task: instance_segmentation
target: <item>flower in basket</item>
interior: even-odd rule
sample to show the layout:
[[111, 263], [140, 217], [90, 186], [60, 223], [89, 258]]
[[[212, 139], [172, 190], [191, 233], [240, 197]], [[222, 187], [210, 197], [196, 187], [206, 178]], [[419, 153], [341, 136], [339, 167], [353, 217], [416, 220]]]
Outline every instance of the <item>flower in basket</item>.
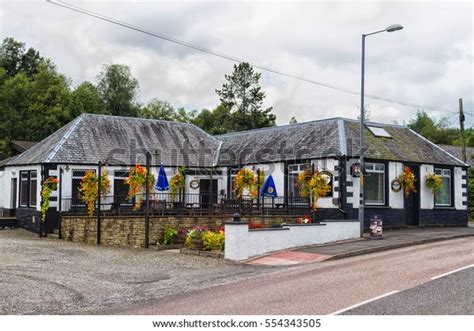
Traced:
[[[132, 167], [129, 172], [129, 175], [124, 181], [129, 187], [127, 198], [129, 200], [135, 199], [135, 203], [133, 209], [136, 210], [140, 209], [143, 200], [146, 187], [147, 169], [136, 163], [135, 167]], [[148, 186], [149, 192], [153, 192], [155, 180], [153, 173], [148, 176]]]
[[257, 185], [258, 179], [252, 170], [243, 168], [238, 171], [236, 175], [234, 191], [238, 199], [242, 198], [245, 189], [249, 190], [250, 195], [254, 196], [254, 197], [258, 195], [258, 189]]
[[[98, 197], [99, 178], [93, 170], [86, 170], [85, 175], [82, 177], [79, 188], [79, 196], [80, 200], [86, 204], [88, 211], [89, 216], [93, 215], [95, 208], [95, 202], [97, 201]], [[111, 184], [106, 169], [102, 169], [101, 180], [101, 190], [101, 196], [106, 196], [110, 191]]]
[[195, 226], [189, 230], [186, 235], [186, 242], [185, 242], [187, 246], [191, 246], [193, 242], [193, 240], [196, 241], [202, 241], [202, 234], [210, 229], [206, 226]]
[[311, 222], [311, 218], [307, 215], [304, 216], [296, 219], [296, 224], [310, 224]]
[[435, 194], [441, 190], [443, 186], [442, 178], [441, 176], [434, 173], [430, 173], [425, 176], [426, 187], [433, 191]]
[[320, 198], [325, 196], [331, 191], [331, 187], [329, 183], [328, 177], [325, 173], [318, 171], [313, 174], [311, 169], [307, 169], [298, 174], [296, 185], [299, 188], [301, 197], [311, 197], [313, 202], [312, 207], [314, 211], [317, 206], [317, 202]]
[[46, 214], [49, 208], [50, 197], [53, 191], [57, 190], [59, 179], [58, 179], [54, 177], [49, 177], [43, 182], [41, 192], [42, 201], [41, 204], [41, 214], [42, 214], [41, 218], [43, 222], [46, 220]]
[[410, 167], [406, 166], [405, 166], [401, 175], [399, 175], [398, 179], [400, 182], [404, 192], [405, 196], [408, 197], [412, 192], [416, 192], [415, 182], [418, 180], [416, 178]]
[[180, 189], [184, 188], [186, 184], [185, 172], [185, 168], [184, 167], [180, 167], [175, 175], [171, 177], [170, 182], [170, 193], [172, 197], [175, 197], [179, 190]]

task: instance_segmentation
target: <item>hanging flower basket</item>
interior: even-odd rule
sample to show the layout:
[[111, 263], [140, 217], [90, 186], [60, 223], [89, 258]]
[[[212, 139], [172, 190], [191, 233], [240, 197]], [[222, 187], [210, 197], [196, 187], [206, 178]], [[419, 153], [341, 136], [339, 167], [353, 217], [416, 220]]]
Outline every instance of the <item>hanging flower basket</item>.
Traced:
[[405, 166], [403, 170], [402, 174], [399, 175], [398, 179], [400, 182], [404, 192], [406, 198], [407, 197], [412, 193], [416, 191], [415, 183], [417, 180], [414, 174], [408, 166]]
[[298, 176], [296, 186], [299, 188], [301, 197], [312, 197], [312, 209], [316, 211], [317, 203], [320, 198], [325, 196], [331, 191], [330, 180], [325, 172], [318, 171], [311, 175], [312, 169], [307, 169], [299, 173]]
[[185, 168], [184, 167], [180, 167], [175, 175], [171, 177], [169, 184], [170, 184], [170, 193], [173, 198], [178, 194], [179, 190], [185, 188], [186, 182], [185, 172]]
[[53, 177], [49, 177], [43, 182], [41, 192], [41, 196], [42, 200], [41, 205], [41, 218], [42, 222], [45, 222], [46, 218], [47, 210], [48, 212], [50, 201], [50, 197], [53, 191], [57, 190], [59, 179]]
[[240, 169], [236, 174], [234, 191], [237, 197], [237, 198], [241, 199], [243, 195], [245, 189], [248, 189], [251, 196], [255, 197], [258, 196], [257, 177], [252, 170], [248, 169]]
[[426, 175], [425, 179], [426, 187], [430, 189], [435, 194], [441, 190], [443, 186], [442, 179], [442, 177], [441, 176], [434, 173], [430, 173]]
[[[128, 177], [124, 181], [129, 187], [127, 199], [131, 201], [135, 199], [133, 210], [137, 210], [141, 208], [141, 206], [144, 197], [144, 193], [146, 189], [146, 185], [147, 169], [138, 164], [134, 167], [130, 168]], [[147, 177], [149, 178], [148, 183], [149, 192], [152, 192], [154, 187], [155, 179], [154, 175], [152, 173]]]
[[[93, 216], [95, 209], [95, 202], [97, 201], [98, 197], [99, 178], [93, 170], [87, 170], [81, 180], [79, 188], [79, 196], [80, 200], [86, 204], [89, 216]], [[101, 180], [101, 197], [106, 196], [110, 191], [111, 184], [106, 169], [102, 169]]]

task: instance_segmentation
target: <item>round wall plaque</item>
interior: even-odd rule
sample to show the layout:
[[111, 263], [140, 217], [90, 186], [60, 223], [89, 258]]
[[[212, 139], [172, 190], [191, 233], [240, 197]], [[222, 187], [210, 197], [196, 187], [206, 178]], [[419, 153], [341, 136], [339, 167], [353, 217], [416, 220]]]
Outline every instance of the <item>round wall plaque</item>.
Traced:
[[399, 192], [400, 191], [402, 187], [401, 183], [399, 179], [393, 179], [391, 183], [391, 187], [392, 191], [397, 192]]
[[190, 188], [194, 189], [198, 189], [200, 185], [199, 182], [199, 180], [197, 179], [193, 179], [195, 180], [191, 180], [189, 186], [190, 184]]

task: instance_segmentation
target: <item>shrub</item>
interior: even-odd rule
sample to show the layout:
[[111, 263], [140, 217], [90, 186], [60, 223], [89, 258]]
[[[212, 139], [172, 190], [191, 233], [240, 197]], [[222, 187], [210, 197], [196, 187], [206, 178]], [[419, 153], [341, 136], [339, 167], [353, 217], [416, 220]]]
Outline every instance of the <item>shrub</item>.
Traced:
[[203, 233], [209, 230], [207, 226], [196, 226], [187, 232], [185, 244], [188, 246], [190, 246], [192, 242], [192, 240], [202, 240], [202, 237]]
[[224, 249], [225, 237], [224, 233], [219, 231], [220, 232], [207, 231], [202, 234], [202, 237], [204, 250], [208, 250], [221, 251]]
[[253, 220], [249, 222], [249, 229], [258, 229], [265, 228], [265, 225], [256, 221]]
[[170, 227], [166, 227], [163, 233], [162, 244], [167, 245], [169, 245], [173, 243], [173, 239], [177, 237], [178, 235], [178, 230], [174, 228]]

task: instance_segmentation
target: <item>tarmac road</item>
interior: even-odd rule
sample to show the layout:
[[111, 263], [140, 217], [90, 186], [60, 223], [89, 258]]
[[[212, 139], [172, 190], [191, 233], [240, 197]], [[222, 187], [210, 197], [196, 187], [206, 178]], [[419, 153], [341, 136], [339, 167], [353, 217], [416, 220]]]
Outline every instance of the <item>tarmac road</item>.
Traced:
[[[104, 313], [134, 314], [305, 314], [312, 315], [329, 314], [393, 291], [401, 291], [430, 282], [432, 277], [474, 264], [474, 238], [468, 237], [387, 251], [345, 259], [313, 264], [281, 271], [227, 284], [165, 297], [142, 306], [137, 305], [132, 308], [116, 309]], [[463, 280], [450, 277], [451, 284], [446, 285], [445, 291], [449, 291], [454, 286], [464, 286]], [[440, 290], [437, 286], [429, 286], [414, 291], [427, 291], [427, 296]], [[380, 313], [380, 311], [368, 307], [364, 314]], [[420, 306], [429, 301], [426, 296], [418, 296], [421, 301]], [[456, 305], [457, 295], [449, 296], [450, 303]], [[386, 313], [391, 313], [392, 309], [388, 305]], [[473, 290], [471, 285], [469, 291]]]
[[343, 315], [385, 315], [389, 314], [394, 315], [474, 315], [474, 266], [437, 279], [422, 285], [380, 299], [350, 310], [343, 313]]

